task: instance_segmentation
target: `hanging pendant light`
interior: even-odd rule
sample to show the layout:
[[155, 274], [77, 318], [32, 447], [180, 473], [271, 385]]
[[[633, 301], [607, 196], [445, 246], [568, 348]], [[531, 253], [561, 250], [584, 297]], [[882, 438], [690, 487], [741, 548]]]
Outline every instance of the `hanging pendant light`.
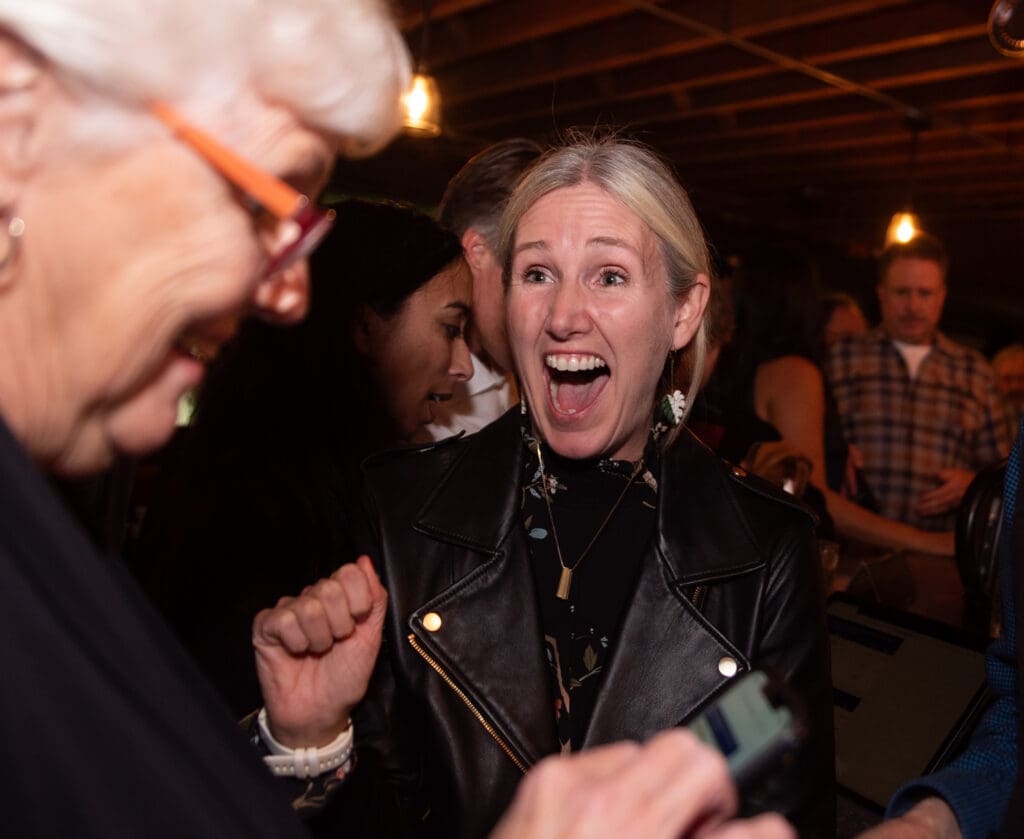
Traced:
[[903, 209], [893, 215], [886, 232], [884, 246], [889, 247], [895, 244], [905, 244], [923, 231], [920, 219], [914, 211], [914, 183], [916, 164], [918, 136], [920, 132], [931, 126], [930, 118], [922, 112], [914, 110], [905, 115], [904, 124], [911, 133], [911, 142], [907, 170], [907, 195]]
[[436, 81], [432, 76], [417, 72], [413, 77], [411, 87], [402, 97], [404, 115], [403, 124], [408, 133], [416, 135], [435, 137], [441, 134], [440, 105], [440, 97]]
[[426, 70], [426, 65], [429, 42], [431, 15], [430, 0], [423, 0], [423, 18], [418, 66], [409, 89], [402, 97], [403, 123], [407, 133], [419, 136], [435, 137], [441, 134], [441, 98], [436, 80]]

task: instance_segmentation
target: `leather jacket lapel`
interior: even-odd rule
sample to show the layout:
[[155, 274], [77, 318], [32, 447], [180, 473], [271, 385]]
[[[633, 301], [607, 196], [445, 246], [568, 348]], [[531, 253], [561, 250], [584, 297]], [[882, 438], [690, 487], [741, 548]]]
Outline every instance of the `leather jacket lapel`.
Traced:
[[518, 418], [512, 410], [498, 421], [466, 439], [460, 454], [427, 499], [414, 522], [414, 528], [424, 534], [443, 541], [494, 554], [513, 532], [520, 528], [520, 478], [523, 467], [523, 450]]
[[718, 692], [733, 675], [750, 669], [750, 661], [695, 607], [699, 587], [755, 572], [767, 561], [747, 530], [736, 525], [744, 520], [737, 510], [723, 509], [723, 500], [732, 497], [722, 484], [739, 476], [726, 476], [719, 461], [686, 432], [660, 461], [657, 542], [646, 550], [636, 588], [603, 679], [584, 745], [589, 746], [626, 737], [642, 740], [667, 727], [679, 725]]
[[[514, 540], [516, 550], [499, 555], [414, 612], [408, 623], [419, 644], [427, 650], [475, 709], [494, 727], [494, 738], [511, 748], [526, 768], [557, 749], [553, 701], [545, 688], [549, 680], [543, 652], [532, 578], [521, 537]], [[424, 616], [433, 612], [442, 618], [441, 628], [432, 632], [424, 627]]]
[[770, 554], [757, 542], [735, 497], [735, 492], [727, 483], [747, 480], [747, 472], [735, 466], [727, 473], [719, 459], [685, 429], [662, 460], [659, 478], [658, 526], [659, 550], [666, 561], [669, 575], [678, 585], [691, 586], [715, 579], [723, 579], [747, 573], [765, 565]]
[[[417, 530], [438, 540], [491, 555], [481, 563], [479, 556], [469, 555], [466, 560], [476, 566], [458, 569], [451, 586], [415, 610], [408, 621], [419, 645], [430, 654], [495, 731], [491, 735], [508, 745], [526, 767], [557, 749], [554, 707], [548, 688], [549, 677], [543, 651], [539, 614], [520, 515], [519, 476], [523, 465], [517, 417], [507, 417], [471, 439], [466, 455], [453, 465], [413, 524]], [[441, 627], [432, 632], [424, 626], [424, 616], [432, 612], [441, 617]], [[494, 493], [481, 492], [481, 487], [497, 487]], [[495, 475], [507, 476], [507, 480], [494, 481]]]

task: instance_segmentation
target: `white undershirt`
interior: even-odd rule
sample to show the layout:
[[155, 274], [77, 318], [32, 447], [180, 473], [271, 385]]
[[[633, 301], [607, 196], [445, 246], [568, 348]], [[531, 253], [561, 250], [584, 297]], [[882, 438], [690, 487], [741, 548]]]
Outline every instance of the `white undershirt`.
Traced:
[[417, 439], [421, 442], [437, 441], [461, 432], [474, 433], [504, 414], [512, 404], [512, 393], [511, 376], [491, 370], [474, 353], [472, 357], [474, 373], [468, 381], [455, 383], [453, 387], [453, 397], [450, 401], [438, 404], [434, 412], [436, 421], [426, 427]]
[[903, 358], [908, 370], [911, 379], [915, 379], [922, 362], [931, 350], [931, 344], [920, 345], [918, 344], [908, 344], [897, 340], [892, 342]]

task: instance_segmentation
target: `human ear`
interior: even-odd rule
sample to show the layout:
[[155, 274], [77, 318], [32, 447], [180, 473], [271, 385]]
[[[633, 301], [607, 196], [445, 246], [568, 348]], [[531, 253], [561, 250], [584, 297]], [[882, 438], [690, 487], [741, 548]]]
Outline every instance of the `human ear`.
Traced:
[[308, 267], [304, 264], [293, 266], [262, 279], [257, 287], [255, 295], [255, 307], [261, 318], [269, 322], [285, 325], [292, 325], [304, 319], [309, 309], [310, 299]]
[[699, 327], [710, 296], [710, 280], [707, 274], [697, 274], [694, 278], [692, 286], [683, 299], [677, 305], [672, 348], [678, 350], [686, 346], [692, 339]]
[[488, 260], [493, 261], [495, 258], [487, 241], [476, 228], [470, 227], [462, 235], [461, 242], [465, 258], [474, 276], [478, 276], [486, 267]]
[[0, 215], [4, 214], [16, 201], [25, 177], [37, 164], [41, 151], [39, 117], [48, 101], [53, 95], [54, 80], [40, 57], [11, 35], [0, 31]]
[[359, 304], [356, 309], [351, 326], [351, 338], [356, 349], [363, 356], [371, 357], [379, 345], [385, 330], [385, 319], [370, 306], [366, 304]]

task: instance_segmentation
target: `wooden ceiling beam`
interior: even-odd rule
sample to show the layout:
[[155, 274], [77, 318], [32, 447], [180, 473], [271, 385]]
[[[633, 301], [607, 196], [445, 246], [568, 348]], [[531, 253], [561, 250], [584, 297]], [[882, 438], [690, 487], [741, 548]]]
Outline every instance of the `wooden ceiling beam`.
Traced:
[[[904, 91], [926, 83], [954, 81], [971, 75], [1020, 71], [1021, 65], [1002, 58], [991, 47], [986, 38], [975, 38], [968, 41], [849, 63], [830, 65], [826, 69], [841, 76], [850, 78], [878, 90], [887, 92]], [[692, 87], [685, 94], [691, 110], [696, 113], [708, 110], [737, 111], [770, 107], [795, 102], [806, 102], [848, 96], [844, 91], [820, 85], [811, 79], [793, 74], [779, 74], [774, 76], [740, 82]], [[866, 102], [864, 108], [874, 107]]]
[[[511, 112], [521, 117], [543, 115], [554, 108], [576, 109], [598, 105], [609, 100], [626, 101], [666, 92], [684, 99], [689, 97], [689, 91], [727, 83], [746, 84], [755, 79], [774, 76], [782, 72], [779, 68], [761, 63], [751, 56], [739, 54], [727, 47], [715, 47], [700, 52], [698, 56], [676, 57], [632, 65], [615, 72], [602, 71], [582, 76], [576, 76], [552, 83], [446, 106], [448, 118], [470, 130], [479, 130], [504, 122]], [[954, 34], [951, 30], [883, 44], [865, 44], [862, 52], [872, 56], [933, 45], [936, 37], [942, 36], [944, 44], [954, 40], [986, 38], [984, 24], [957, 29]], [[808, 62], [823, 66], [852, 57], [854, 50], [808, 56]]]
[[[634, 10], [620, 0], [559, 0], [553, 3], [546, 0], [501, 1], [482, 4], [457, 15], [439, 20], [431, 20], [428, 63], [432, 70], [440, 75], [453, 63], [468, 62], [479, 56], [517, 49], [527, 44], [582, 30], [595, 23], [612, 23], [625, 15], [635, 14]], [[421, 26], [404, 31], [408, 42], [415, 47], [422, 35]]]
[[[430, 14], [432, 22], [451, 18], [501, 0], [430, 0]], [[400, 0], [395, 16], [400, 29], [405, 32], [421, 26], [424, 20], [424, 0]]]
[[[681, 27], [668, 25], [644, 12], [633, 11], [609, 22], [583, 27], [543, 39], [505, 31], [512, 44], [468, 61], [432, 48], [434, 71], [453, 104], [487, 99], [496, 95], [573, 79], [583, 79], [592, 74], [647, 64], [658, 58], [687, 55], [723, 45], [712, 38], [696, 35]], [[889, 9], [908, 5], [906, 0], [883, 0], [876, 2], [830, 3], [806, 2], [801, 13], [787, 8], [787, 14], [780, 15], [776, 6], [753, 0], [737, 0], [733, 3], [667, 2], [660, 5], [746, 38], [767, 38], [795, 27], [818, 26], [831, 21], [843, 22], [866, 14], [886, 13]], [[887, 18], [879, 21], [880, 31], [905, 31], [908, 37], [927, 28], [925, 9], [915, 23], [899, 24]], [[936, 25], [965, 26], [964, 13], [950, 15], [948, 5], [928, 3], [929, 9], [935, 5]], [[842, 44], [847, 44], [840, 25], [832, 27], [832, 35]]]
[[[643, 101], [657, 99], [667, 117], [682, 117], [710, 110], [742, 110], [847, 96], [845, 92], [804, 76], [751, 66], [749, 56], [738, 60], [720, 49], [710, 53], [705, 62], [691, 62], [690, 76], [664, 83], [651, 78], [645, 86], [640, 79], [621, 80], [618, 74], [594, 77], [566, 92], [563, 85], [554, 89], [546, 103], [515, 97], [502, 97], [470, 107], [446, 107], [446, 119], [460, 130], [491, 133], [512, 120], [569, 115], [606, 108], [609, 102], [627, 116], [620, 121], [634, 121], [628, 110], [635, 105], [643, 112]], [[939, 81], [946, 83], [961, 77], [1019, 69], [1019, 65], [997, 55], [983, 35], [961, 41], [890, 56], [825, 65], [827, 69], [884, 92]], [[565, 103], [579, 93], [582, 84], [588, 88], [587, 95], [575, 98], [584, 104], [575, 107]], [[676, 107], [664, 108], [669, 96]], [[865, 100], [863, 108], [878, 107]]]
[[[820, 149], [806, 150], [795, 154], [759, 157], [733, 158], [727, 167], [717, 165], [720, 161], [711, 162], [689, 159], [679, 162], [684, 171], [712, 170], [727, 169], [732, 173], [779, 171], [793, 174], [804, 172], [808, 180], [819, 171], [841, 169], [845, 170], [894, 169], [904, 172], [902, 176], [905, 180], [909, 154], [909, 141], [905, 139], [885, 146], [864, 149], [852, 148], [829, 151]], [[1009, 168], [1024, 171], [1024, 161], [991, 148], [952, 138], [939, 140], [927, 146], [918, 145], [916, 172], [923, 173], [931, 166], [940, 166], [959, 161], [976, 160], [999, 162]], [[1015, 129], [1007, 135], [1015, 144], [1022, 139], [1021, 130]]]
[[[900, 95], [913, 100], [920, 108], [933, 115], [937, 123], [944, 121], [963, 121], [965, 113], [974, 108], [999, 105], [1012, 106], [1024, 101], [1024, 85], [1019, 75], [1005, 73], [998, 76], [987, 75], [925, 85], [896, 91]], [[736, 136], [755, 136], [780, 133], [812, 126], [819, 123], [850, 124], [865, 120], [897, 118], [870, 108], [852, 98], [816, 103], [811, 109], [801, 104], [780, 108], [752, 109], [736, 115], [726, 123], [722, 120], [723, 132]], [[708, 121], [697, 119], [702, 125]]]
[[[511, 115], [500, 126], [474, 127], [476, 132], [494, 137], [509, 136], [508, 124], [515, 122], [515, 132], [538, 136], [549, 134], [554, 128], [608, 123], [641, 128], [655, 134], [669, 134], [673, 131], [687, 132], [694, 121], [705, 126], [719, 125], [722, 130], [768, 124], [779, 126], [794, 120], [804, 122], [813, 114], [832, 116], [883, 113], [879, 106], [831, 87], [823, 87], [801, 77], [787, 76], [771, 80], [771, 84], [689, 91], [683, 102], [665, 92], [634, 101], [622, 102], [610, 97], [602, 106], [576, 111], [557, 110], [536, 118]], [[889, 76], [875, 85], [942, 118], [949, 113], [949, 104], [958, 97], [978, 96], [982, 88], [994, 87], [1014, 95], [1022, 88], [1021, 79], [1024, 64], [998, 59], [973, 65], [975, 76], [966, 76], [954, 66], [930, 69], [911, 75]], [[1006, 78], [990, 80], [993, 75]]]
[[[809, 155], [800, 160], [775, 161], [715, 167], [680, 167], [680, 177], [688, 187], [707, 189], [739, 187], [754, 195], [766, 189], [783, 188], [795, 192], [835, 191], [852, 192], [868, 189], [874, 192], [887, 191], [901, 200], [905, 196], [907, 181], [906, 155], [831, 158]], [[915, 196], [920, 199], [930, 194], [941, 195], [951, 183], [975, 184], [979, 190], [991, 189], [1003, 192], [1000, 181], [1005, 178], [1024, 178], [1024, 167], [1016, 166], [984, 154], [984, 149], [947, 150], [918, 163], [915, 176]], [[1019, 198], [1013, 198], [1024, 203], [1023, 193]], [[994, 177], [997, 170], [1001, 173], [999, 178]]]
[[[909, 146], [909, 135], [906, 129], [896, 121], [885, 116], [854, 124], [829, 125], [810, 130], [777, 135], [739, 138], [728, 137], [691, 139], [679, 144], [666, 144], [659, 147], [662, 152], [695, 165], [727, 161], [804, 155], [813, 152], [829, 153], [838, 151]], [[966, 123], [972, 131], [999, 137], [1024, 129], [1024, 111], [1017, 105], [1008, 108], [999, 118], [989, 110], [976, 120]], [[919, 154], [923, 155], [940, 140], [964, 143], [962, 127], [950, 126], [931, 129], [920, 137]]]
[[[903, 194], [894, 191], [887, 197], [873, 189], [861, 189], [857, 183], [848, 184], [838, 183], [829, 191], [810, 198], [783, 187], [766, 187], [755, 192], [733, 183], [697, 187], [690, 191], [699, 215], [726, 208], [765, 219], [786, 218], [806, 223], [817, 221], [827, 224], [850, 223], [871, 219], [884, 231], [885, 224], [894, 212], [902, 206]], [[932, 202], [929, 196], [921, 196], [914, 205], [929, 224], [939, 220], [959, 220], [970, 224], [980, 217], [1006, 219], [1020, 225], [1020, 214], [1024, 212], [1024, 199], [1004, 201], [1005, 194], [990, 185], [965, 183], [944, 185], [940, 203]], [[1024, 195], [1024, 177], [1008, 179], [1008, 187]]]
[[[745, 154], [747, 149], [769, 153], [774, 147], [794, 144], [805, 145], [817, 143], [827, 146], [837, 139], [841, 142], [875, 135], [893, 140], [897, 136], [907, 139], [906, 128], [893, 114], [862, 111], [832, 115], [812, 116], [809, 110], [802, 118], [790, 121], [770, 120], [750, 126], [734, 125], [724, 128], [712, 123], [703, 132], [690, 125], [685, 137], [661, 142], [658, 147], [665, 153], [686, 158], [693, 155], [704, 156], [710, 147], [718, 154]], [[938, 127], [921, 135], [926, 139], [938, 132], [958, 132], [964, 126], [972, 130], [994, 132], [1003, 124], [1014, 122], [1024, 113], [1024, 90], [1001, 96], [987, 96], [948, 104], [936, 109]]]

